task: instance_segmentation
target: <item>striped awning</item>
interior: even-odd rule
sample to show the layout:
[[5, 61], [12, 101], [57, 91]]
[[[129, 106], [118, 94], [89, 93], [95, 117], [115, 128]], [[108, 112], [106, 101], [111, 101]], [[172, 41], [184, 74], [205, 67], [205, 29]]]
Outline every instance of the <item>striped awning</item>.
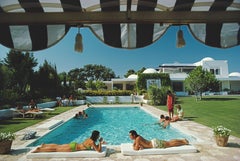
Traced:
[[229, 48], [240, 44], [240, 0], [0, 0], [0, 43], [9, 48], [25, 51], [35, 51], [45, 49], [55, 44], [64, 37], [71, 27], [89, 27], [96, 36], [103, 42], [114, 47], [131, 49], [144, 47], [153, 43], [159, 39], [165, 33], [167, 29], [173, 25], [187, 25], [190, 31], [195, 38], [201, 42], [209, 46], [219, 48]]

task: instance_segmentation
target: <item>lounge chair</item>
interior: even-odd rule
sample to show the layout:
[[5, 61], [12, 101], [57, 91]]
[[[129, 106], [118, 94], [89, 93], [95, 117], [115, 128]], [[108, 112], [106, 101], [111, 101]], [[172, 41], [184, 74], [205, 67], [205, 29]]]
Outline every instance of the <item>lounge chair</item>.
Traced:
[[34, 118], [38, 117], [42, 117], [44, 113], [45, 112], [39, 111], [34, 111], [30, 110], [26, 112], [25, 111], [25, 115], [29, 115]]
[[102, 152], [98, 152], [94, 150], [87, 150], [71, 152], [45, 152], [35, 153], [31, 153], [36, 149], [31, 150], [27, 155], [27, 159], [42, 158], [101, 158], [106, 156], [107, 152], [107, 147], [105, 146], [102, 147]]
[[52, 108], [41, 108], [38, 110], [43, 111], [54, 111], [56, 109]]
[[21, 110], [14, 109], [10, 109], [13, 111], [13, 116], [20, 115], [24, 118], [25, 118], [25, 111]]
[[138, 151], [134, 150], [133, 149], [132, 143], [122, 143], [121, 146], [121, 153], [124, 155], [132, 156], [137, 155], [155, 155], [170, 154], [187, 153], [193, 153], [197, 152], [197, 150], [194, 146], [190, 145], [185, 145], [176, 147], [164, 148], [159, 149], [157, 148], [151, 148], [147, 149], [139, 150]]

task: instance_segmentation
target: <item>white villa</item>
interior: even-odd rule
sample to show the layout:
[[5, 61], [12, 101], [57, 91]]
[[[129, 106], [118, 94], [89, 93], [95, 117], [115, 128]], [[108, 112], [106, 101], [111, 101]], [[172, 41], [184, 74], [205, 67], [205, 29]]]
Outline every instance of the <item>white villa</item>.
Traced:
[[[178, 95], [188, 95], [188, 94], [185, 90], [184, 84], [183, 82], [188, 75], [188, 73], [192, 71], [196, 66], [201, 66], [215, 75], [217, 79], [221, 82], [221, 92], [218, 94], [227, 94], [226, 90], [230, 91], [235, 92], [235, 93], [240, 92], [240, 73], [238, 72], [234, 72], [229, 74], [228, 68], [228, 64], [227, 60], [214, 60], [213, 58], [207, 57], [201, 60], [201, 61], [191, 64], [174, 63], [172, 64], [164, 64], [160, 65], [158, 69], [149, 68], [144, 71], [143, 73], [169, 73], [170, 78], [173, 89], [176, 93]], [[110, 81], [104, 81], [108, 88], [108, 90], [113, 90], [115, 86], [119, 89], [128, 90], [132, 90], [137, 80], [137, 75], [132, 74], [134, 75], [131, 75], [127, 78], [117, 79], [115, 78]], [[210, 93], [204, 93], [207, 94], [212, 94]]]

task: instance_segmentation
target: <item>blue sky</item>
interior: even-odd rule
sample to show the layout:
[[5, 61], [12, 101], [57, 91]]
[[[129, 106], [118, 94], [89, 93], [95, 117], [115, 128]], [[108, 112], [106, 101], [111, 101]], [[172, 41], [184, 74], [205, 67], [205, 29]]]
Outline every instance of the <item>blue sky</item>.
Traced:
[[[87, 64], [100, 64], [112, 69], [117, 76], [123, 77], [129, 69], [133, 69], [136, 71], [143, 67], [150, 68], [155, 68], [165, 63], [173, 63], [177, 62], [182, 63], [194, 63], [206, 57], [211, 57], [216, 60], [227, 60], [229, 67], [229, 73], [234, 72], [240, 72], [240, 46], [227, 49], [221, 49], [209, 47], [196, 40], [191, 34], [185, 26], [184, 31], [184, 37], [186, 42], [186, 46], [182, 48], [176, 48], [176, 33], [179, 27], [170, 27], [162, 37], [153, 44], [143, 48], [137, 49], [121, 49], [110, 47], [102, 42], [87, 28], [81, 29], [83, 40], [84, 49], [83, 53], [78, 53], [74, 51], [75, 36], [77, 32], [77, 28], [72, 28], [62, 40], [55, 45], [45, 50], [34, 52], [34, 57], [38, 60], [38, 65], [42, 65], [45, 59], [52, 64], [57, 66], [58, 73], [71, 71], [71, 69], [80, 68]], [[0, 60], [6, 57], [6, 53], [10, 50], [0, 44]]]

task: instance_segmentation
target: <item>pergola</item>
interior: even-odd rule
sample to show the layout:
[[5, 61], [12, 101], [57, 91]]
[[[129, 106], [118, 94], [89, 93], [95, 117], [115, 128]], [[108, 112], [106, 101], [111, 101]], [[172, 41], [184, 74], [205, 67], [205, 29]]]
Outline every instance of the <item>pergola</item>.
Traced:
[[240, 0], [0, 0], [0, 43], [9, 48], [24, 51], [35, 51], [45, 49], [55, 44], [65, 36], [71, 27], [89, 27], [92, 31], [100, 40], [109, 45], [114, 47], [131, 49], [144, 47], [153, 43], [159, 39], [166, 31], [170, 26], [176, 26], [187, 25], [193, 36], [199, 41], [209, 46], [219, 48], [229, 48], [240, 44]]

